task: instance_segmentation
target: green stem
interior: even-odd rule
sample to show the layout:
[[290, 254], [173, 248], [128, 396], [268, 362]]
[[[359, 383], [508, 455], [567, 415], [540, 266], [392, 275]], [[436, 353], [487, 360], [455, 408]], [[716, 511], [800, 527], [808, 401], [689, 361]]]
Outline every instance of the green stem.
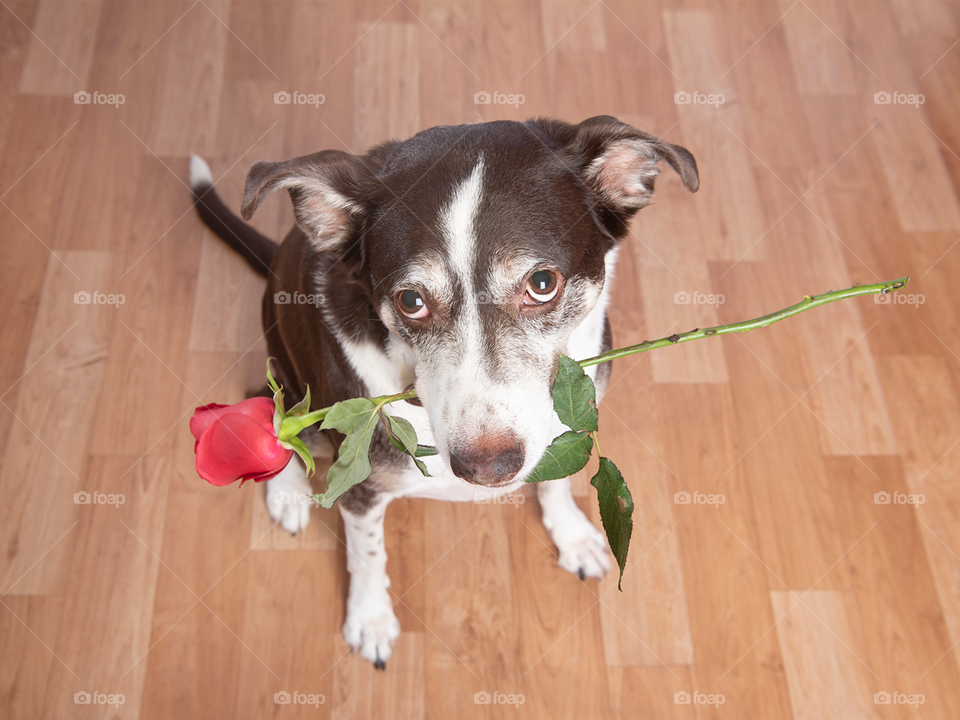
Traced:
[[[306, 428], [322, 421], [331, 408], [326, 407], [298, 417], [288, 415], [282, 422], [279, 438], [282, 441], [287, 441], [291, 438], [295, 437]], [[412, 388], [400, 393], [375, 397], [370, 399], [377, 407], [378, 412], [385, 404], [416, 397], [416, 391]]]
[[[819, 306], [847, 298], [871, 294], [883, 294], [904, 288], [910, 280], [908, 276], [897, 280], [869, 285], [859, 285], [844, 290], [828, 292], [817, 296], [805, 296], [802, 301], [788, 308], [754, 319], [736, 323], [691, 331], [614, 350], [578, 362], [583, 367], [592, 366], [637, 353], [712, 336], [738, 332], [744, 332], [769, 325]], [[299, 417], [287, 417], [283, 422], [279, 439], [284, 440], [297, 435], [304, 429], [323, 420], [330, 408], [324, 408]], [[371, 398], [378, 411], [387, 404], [417, 397], [416, 389], [411, 388], [400, 393]]]
[[371, 401], [376, 405], [378, 410], [387, 404], [402, 400], [411, 399], [417, 397], [416, 390], [412, 387], [402, 392], [392, 395], [387, 395], [371, 398]]
[[326, 407], [301, 416], [288, 416], [282, 420], [279, 436], [280, 441], [286, 441], [293, 437], [295, 437], [306, 428], [322, 421], [331, 408]]
[[910, 277], [904, 277], [897, 280], [869, 285], [859, 285], [844, 290], [828, 292], [817, 296], [805, 296], [801, 302], [782, 310], [751, 320], [709, 328], [690, 331], [651, 341], [645, 341], [639, 344], [614, 350], [578, 362], [583, 367], [592, 366], [637, 353], [711, 336], [737, 332], [744, 332], [769, 325], [786, 318], [825, 304], [852, 297], [870, 294], [882, 294], [905, 287]]

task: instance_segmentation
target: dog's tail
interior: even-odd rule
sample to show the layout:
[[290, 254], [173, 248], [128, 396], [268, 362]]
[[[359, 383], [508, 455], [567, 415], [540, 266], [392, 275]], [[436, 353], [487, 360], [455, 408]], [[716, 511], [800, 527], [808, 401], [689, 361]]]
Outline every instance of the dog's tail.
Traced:
[[264, 277], [268, 275], [273, 257], [278, 247], [276, 243], [260, 233], [230, 211], [213, 189], [214, 180], [208, 164], [198, 155], [191, 155], [189, 170], [189, 181], [199, 215], [206, 225], [232, 248], [241, 254], [255, 271]]

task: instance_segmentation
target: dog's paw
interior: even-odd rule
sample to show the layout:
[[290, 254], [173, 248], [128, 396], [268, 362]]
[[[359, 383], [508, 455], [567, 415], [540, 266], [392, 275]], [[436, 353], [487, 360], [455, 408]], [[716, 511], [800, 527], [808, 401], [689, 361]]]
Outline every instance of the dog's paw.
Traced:
[[400, 624], [393, 611], [389, 595], [383, 588], [380, 592], [373, 591], [358, 593], [360, 600], [354, 600], [354, 593], [351, 591], [347, 606], [346, 618], [342, 628], [344, 638], [353, 651], [359, 653], [361, 657], [373, 663], [376, 669], [383, 670], [395, 644], [400, 634]]
[[559, 553], [558, 564], [564, 569], [578, 576], [582, 580], [588, 577], [603, 578], [612, 568], [606, 539], [602, 532], [595, 527], [580, 510], [574, 512], [564, 513], [562, 519], [552, 519], [544, 518], [544, 523]]
[[267, 482], [266, 493], [266, 504], [269, 515], [285, 529], [292, 534], [305, 530], [308, 524], [311, 498], [314, 492], [294, 459], [282, 472]]

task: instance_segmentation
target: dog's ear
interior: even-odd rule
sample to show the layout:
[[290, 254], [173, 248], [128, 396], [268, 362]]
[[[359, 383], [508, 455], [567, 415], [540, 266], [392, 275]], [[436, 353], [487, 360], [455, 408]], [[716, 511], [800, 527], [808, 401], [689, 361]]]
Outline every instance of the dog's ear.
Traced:
[[541, 127], [563, 144], [566, 157], [570, 159], [583, 181], [610, 209], [626, 218], [649, 203], [654, 191], [654, 185], [659, 173], [658, 163], [665, 162], [677, 172], [688, 191], [696, 192], [699, 186], [698, 170], [693, 156], [686, 148], [668, 143], [608, 116], [596, 116], [574, 126], [541, 120]]
[[277, 190], [287, 188], [293, 202], [297, 223], [318, 250], [335, 252], [353, 230], [361, 212], [363, 165], [358, 157], [344, 152], [328, 150], [282, 162], [259, 162], [253, 165], [248, 172], [241, 210], [242, 217], [248, 221], [263, 200]]

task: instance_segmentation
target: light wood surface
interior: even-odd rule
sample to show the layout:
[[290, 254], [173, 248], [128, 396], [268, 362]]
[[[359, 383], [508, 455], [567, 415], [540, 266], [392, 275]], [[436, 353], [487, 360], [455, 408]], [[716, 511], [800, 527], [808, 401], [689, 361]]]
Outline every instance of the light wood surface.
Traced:
[[[960, 4], [948, 1], [676, 2], [609, 0], [283, 2], [12, 1], [0, 5], [0, 531], [0, 716], [12, 718], [455, 718], [960, 718], [960, 237]], [[249, 165], [330, 148], [354, 151], [434, 125], [553, 115], [572, 122], [608, 113], [690, 149], [698, 159], [702, 190], [692, 196], [665, 170], [653, 205], [640, 213], [621, 253], [610, 312], [617, 345], [761, 315], [811, 293], [911, 274], [912, 305], [850, 300], [748, 335], [723, 337], [617, 361], [601, 415], [601, 444], [628, 478], [638, 509], [622, 595], [613, 579], [582, 582], [559, 569], [533, 493], [501, 506], [398, 500], [385, 520], [388, 567], [402, 635], [384, 674], [349, 653], [340, 634], [347, 579], [339, 513], [314, 510], [309, 531], [293, 539], [269, 520], [261, 486], [214, 488], [196, 477], [188, 417], [198, 404], [237, 401], [261, 381], [265, 350], [258, 314], [263, 281], [200, 224], [185, 186], [189, 153], [207, 157], [224, 200], [237, 207]], [[293, 222], [288, 201], [266, 202], [253, 224], [278, 240]], [[274, 104], [279, 91], [324, 94], [320, 107]], [[574, 480], [576, 500], [597, 523], [594, 493], [583, 473]], [[78, 91], [125, 95], [121, 106], [74, 104]], [[474, 103], [478, 91], [524, 95], [522, 106]], [[120, 306], [75, 304], [80, 291], [124, 295]], [[75, 704], [80, 691], [125, 697], [119, 707]], [[479, 691], [524, 696], [520, 706], [475, 704]], [[281, 691], [324, 696], [320, 705], [276, 705]], [[876, 104], [877, 92], [924, 95], [922, 104]], [[922, 706], [876, 704], [875, 694], [924, 696]], [[680, 92], [724, 95], [723, 103], [676, 104]], [[677, 493], [723, 496], [723, 504], [678, 504]], [[724, 296], [712, 304], [677, 304], [679, 292]], [[114, 496], [114, 504], [75, 504], [80, 491]]]

